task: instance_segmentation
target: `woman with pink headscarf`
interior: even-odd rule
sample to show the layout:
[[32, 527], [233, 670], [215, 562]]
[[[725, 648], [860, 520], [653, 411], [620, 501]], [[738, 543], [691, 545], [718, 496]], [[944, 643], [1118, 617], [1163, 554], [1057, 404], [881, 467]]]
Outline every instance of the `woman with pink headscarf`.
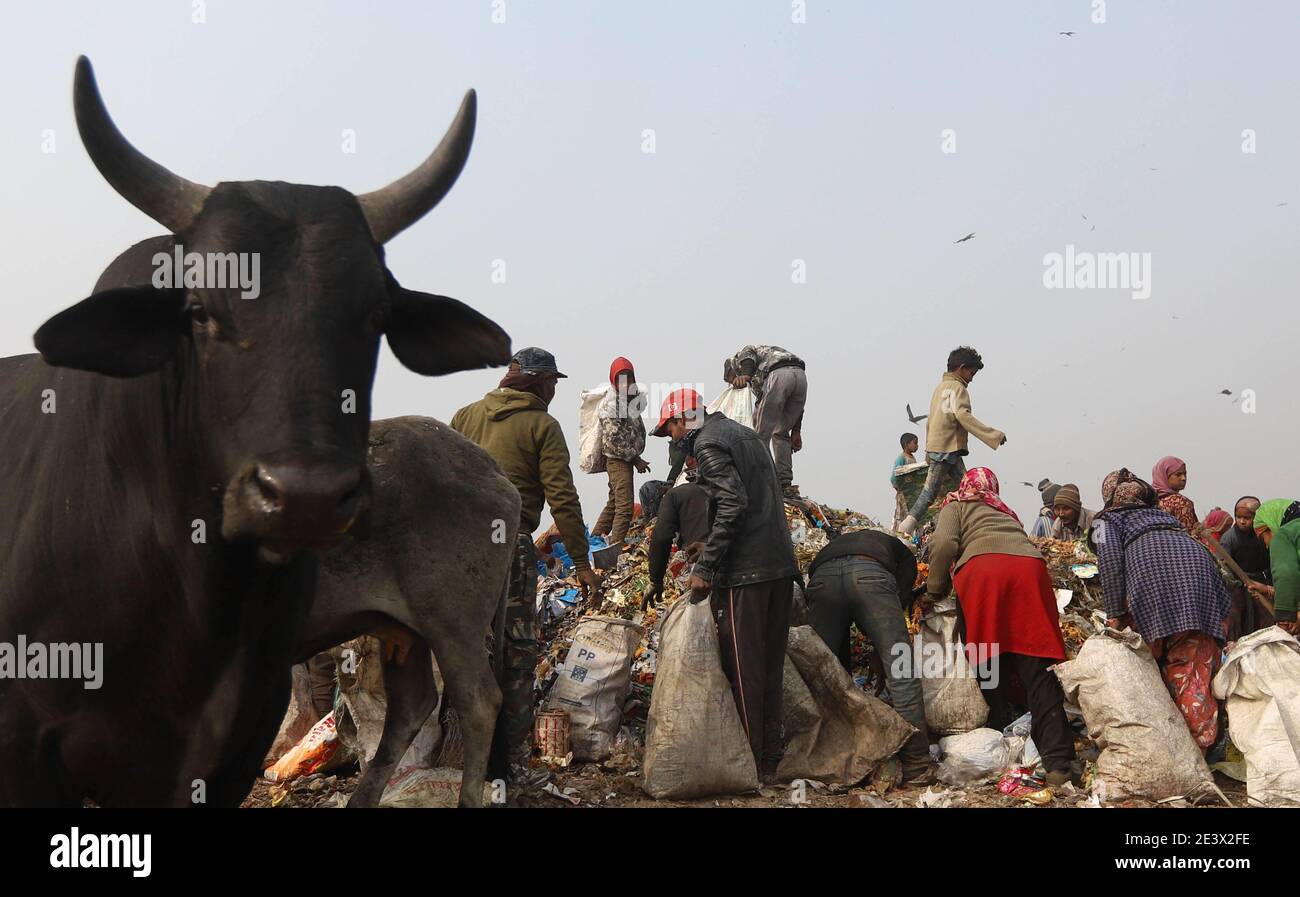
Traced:
[[1158, 494], [1157, 507], [1175, 517], [1189, 533], [1197, 533], [1198, 521], [1193, 502], [1181, 494], [1187, 483], [1187, 465], [1183, 460], [1174, 456], [1166, 456], [1155, 463], [1152, 472], [1152, 485]]
[[978, 670], [990, 710], [987, 726], [1000, 729], [1012, 721], [1006, 689], [1015, 679], [1023, 686], [1031, 717], [1031, 735], [1043, 759], [1050, 786], [1057, 787], [1069, 780], [1071, 763], [1075, 758], [1073, 736], [1065, 716], [1061, 686], [1050, 667], [1066, 658], [1054, 588], [1042, 554], [1027, 536], [1016, 514], [1000, 499], [998, 479], [988, 468], [978, 467], [965, 472], [956, 491], [949, 493], [940, 509], [929, 545], [928, 601], [943, 599], [954, 585], [964, 620], [968, 659], [973, 653], [980, 668], [991, 657], [998, 681]]

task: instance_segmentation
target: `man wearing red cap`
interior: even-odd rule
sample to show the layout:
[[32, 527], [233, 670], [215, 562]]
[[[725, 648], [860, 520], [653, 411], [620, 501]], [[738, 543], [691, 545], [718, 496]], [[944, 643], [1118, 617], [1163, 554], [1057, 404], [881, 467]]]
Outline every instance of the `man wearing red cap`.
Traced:
[[772, 458], [760, 435], [718, 413], [708, 414], [696, 391], [684, 388], [669, 395], [663, 404], [655, 436], [671, 436], [697, 463], [698, 483], [709, 497], [712, 518], [708, 536], [690, 575], [690, 601], [697, 602], [709, 598], [718, 627], [720, 656], [763, 782], [773, 782], [784, 751], [782, 732], [782, 683], [794, 578], [798, 572], [784, 512], [782, 490]]
[[627, 358], [617, 357], [610, 366], [611, 387], [597, 410], [600, 445], [609, 482], [609, 498], [593, 529], [593, 535], [607, 535], [610, 546], [622, 542], [632, 521], [635, 502], [633, 469], [643, 474], [649, 470], [649, 464], [641, 457], [646, 441], [645, 427], [641, 415], [644, 404], [637, 387], [633, 365]]

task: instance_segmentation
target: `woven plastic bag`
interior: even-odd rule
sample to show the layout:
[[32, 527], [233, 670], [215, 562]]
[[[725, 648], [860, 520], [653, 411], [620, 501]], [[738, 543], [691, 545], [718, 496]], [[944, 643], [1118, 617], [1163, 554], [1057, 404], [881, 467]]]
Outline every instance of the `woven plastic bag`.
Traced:
[[693, 604], [684, 598], [672, 606], [660, 623], [656, 674], [647, 728], [642, 787], [650, 797], [676, 799], [755, 791], [760, 786], [755, 761], [728, 682], [722, 670], [716, 630], [708, 602]]
[[1076, 702], [1082, 711], [1089, 735], [1102, 750], [1097, 762], [1097, 778], [1104, 786], [1106, 799], [1144, 798], [1150, 800], [1200, 796], [1212, 783], [1211, 773], [1160, 673], [1156, 661], [1138, 633], [1108, 629], [1086, 640], [1075, 659], [1054, 666], [1067, 700]]
[[988, 715], [988, 705], [981, 692], [979, 682], [971, 668], [957, 634], [958, 614], [956, 598], [949, 597], [933, 602], [922, 622], [920, 666], [927, 726], [934, 735], [955, 735], [971, 731], [984, 725]]
[[617, 617], [590, 616], [582, 618], [574, 634], [572, 643], [558, 677], [547, 698], [545, 709], [564, 710], [569, 713], [571, 726], [570, 744], [576, 760], [602, 761], [610, 755], [622, 720], [623, 707], [630, 689], [633, 655], [644, 631], [640, 626]]
[[578, 452], [579, 468], [586, 473], [601, 473], [606, 471], [605, 457], [601, 445], [598, 413], [601, 403], [610, 389], [608, 385], [596, 389], [584, 390], [581, 395], [579, 414], [579, 433]]
[[856, 686], [851, 676], [810, 625], [790, 628], [783, 680], [783, 726], [786, 739], [785, 753], [777, 772], [778, 782], [804, 778], [831, 784], [855, 784], [874, 772], [880, 763], [895, 755], [915, 730], [893, 708]]
[[1237, 642], [1213, 682], [1214, 696], [1226, 701], [1232, 741], [1245, 756], [1248, 798], [1251, 804], [1274, 807], [1300, 807], [1300, 641], [1275, 626], [1245, 636]]

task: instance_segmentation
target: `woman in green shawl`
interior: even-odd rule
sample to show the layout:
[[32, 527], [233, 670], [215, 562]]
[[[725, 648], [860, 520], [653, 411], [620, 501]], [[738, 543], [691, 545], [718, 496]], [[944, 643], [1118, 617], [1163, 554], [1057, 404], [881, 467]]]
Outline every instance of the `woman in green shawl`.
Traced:
[[1300, 601], [1300, 501], [1273, 499], [1260, 505], [1254, 521], [1255, 530], [1268, 548], [1277, 625], [1291, 634], [1297, 634], [1297, 605]]

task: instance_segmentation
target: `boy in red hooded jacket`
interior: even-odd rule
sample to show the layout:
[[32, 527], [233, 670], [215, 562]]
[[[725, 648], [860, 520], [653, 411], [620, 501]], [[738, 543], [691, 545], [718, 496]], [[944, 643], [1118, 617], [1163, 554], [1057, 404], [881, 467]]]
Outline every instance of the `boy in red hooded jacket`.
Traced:
[[610, 366], [611, 389], [598, 408], [599, 436], [609, 482], [609, 498], [592, 532], [597, 535], [608, 535], [608, 543], [612, 545], [622, 541], [632, 521], [635, 503], [635, 492], [633, 486], [633, 469], [645, 474], [650, 466], [641, 456], [646, 444], [646, 433], [641, 414], [645, 403], [638, 390], [632, 363], [624, 357], [617, 357]]

